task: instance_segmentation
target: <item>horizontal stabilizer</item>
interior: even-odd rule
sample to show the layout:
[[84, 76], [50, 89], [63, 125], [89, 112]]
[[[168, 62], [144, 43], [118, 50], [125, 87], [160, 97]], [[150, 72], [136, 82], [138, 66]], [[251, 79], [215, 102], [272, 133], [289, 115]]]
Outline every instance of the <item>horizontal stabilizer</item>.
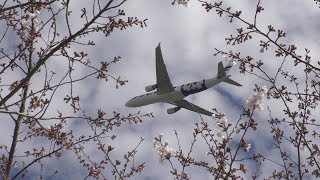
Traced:
[[231, 84], [237, 86], [242, 86], [242, 85], [229, 78], [228, 78], [223, 81], [223, 82]]

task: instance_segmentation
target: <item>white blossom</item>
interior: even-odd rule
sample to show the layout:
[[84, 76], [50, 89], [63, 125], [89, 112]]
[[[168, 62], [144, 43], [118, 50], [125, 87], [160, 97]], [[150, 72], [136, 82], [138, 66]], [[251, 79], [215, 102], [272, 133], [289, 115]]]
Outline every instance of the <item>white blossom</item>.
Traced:
[[25, 35], [25, 32], [22, 31], [21, 34], [21, 35], [24, 39]]
[[307, 150], [306, 146], [302, 145], [299, 146], [301, 147], [299, 147], [301, 151], [306, 151]]
[[214, 114], [213, 113], [212, 118], [215, 120], [216, 126], [218, 130], [217, 136], [220, 138], [225, 138], [222, 132], [224, 130], [225, 130], [226, 125], [227, 127], [227, 122], [228, 122], [225, 114], [224, 113], [222, 114], [216, 114], [218, 115]]
[[159, 133], [158, 137], [159, 135], [159, 138], [162, 138], [164, 134], [163, 133]]
[[236, 63], [235, 59], [231, 56], [226, 54], [223, 55], [224, 60], [228, 63], [232, 62], [233, 65], [237, 64]]
[[220, 115], [213, 114], [212, 117], [215, 121], [216, 121], [217, 125], [226, 125], [227, 123], [227, 119], [224, 113]]
[[211, 116], [213, 120], [215, 120], [217, 128], [219, 129], [224, 127], [227, 126], [228, 120], [225, 114], [217, 115], [214, 114]]
[[34, 18], [33, 21], [35, 24], [38, 24], [39, 20], [36, 18]]
[[244, 150], [248, 152], [250, 150], [251, 146], [251, 144], [245, 144], [244, 148], [246, 149]]
[[246, 101], [246, 106], [248, 109], [252, 109], [257, 108], [260, 110], [263, 110], [264, 108], [264, 104], [263, 104], [265, 96], [267, 92], [267, 89], [265, 85], [260, 91], [254, 91], [254, 92], [251, 97], [247, 100]]
[[228, 56], [225, 54], [224, 53], [223, 57], [226, 61], [227, 60]]
[[262, 85], [262, 89], [266, 94], [268, 90], [268, 89], [265, 84], [263, 87]]
[[29, 13], [28, 16], [31, 20], [32, 19], [36, 17], [37, 16], [33, 13]]
[[224, 115], [221, 117], [216, 119], [217, 123], [220, 124], [226, 125], [227, 123], [227, 119], [225, 115]]
[[29, 21], [27, 20], [23, 20], [22, 22], [22, 26], [25, 28], [29, 25]]
[[31, 30], [37, 33], [38, 31], [39, 33], [39, 26], [38, 28], [39, 22], [39, 20], [37, 15], [41, 13], [37, 10], [33, 13], [29, 12], [24, 15], [21, 24], [23, 29], [22, 30], [20, 34], [22, 39], [26, 40], [30, 35]]
[[224, 139], [225, 138], [222, 132], [218, 131], [217, 136], [220, 138]]
[[28, 17], [31, 19], [35, 18], [37, 16], [33, 13], [28, 13]]
[[[162, 164], [166, 159], [168, 159], [172, 156], [177, 154], [177, 151], [174, 149], [168, 146], [168, 142], [165, 142], [163, 145], [161, 142], [161, 137], [160, 139], [156, 138], [155, 137], [153, 145], [154, 147], [157, 151], [159, 155], [159, 160]], [[160, 135], [159, 136], [160, 138]], [[161, 136], [162, 138], [162, 135]]]

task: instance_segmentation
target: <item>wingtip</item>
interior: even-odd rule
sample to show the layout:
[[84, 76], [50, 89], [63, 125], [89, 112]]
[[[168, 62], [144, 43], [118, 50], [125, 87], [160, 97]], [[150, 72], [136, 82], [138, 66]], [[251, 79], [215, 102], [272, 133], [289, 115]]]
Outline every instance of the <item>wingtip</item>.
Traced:
[[161, 43], [160, 41], [157, 47], [160, 47]]

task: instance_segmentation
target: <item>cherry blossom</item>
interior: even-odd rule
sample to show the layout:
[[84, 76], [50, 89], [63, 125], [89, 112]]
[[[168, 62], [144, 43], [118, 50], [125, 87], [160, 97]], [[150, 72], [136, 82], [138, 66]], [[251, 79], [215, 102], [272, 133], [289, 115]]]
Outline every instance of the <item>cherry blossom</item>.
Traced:
[[218, 131], [217, 136], [220, 138], [225, 138], [225, 137], [222, 132]]
[[236, 63], [235, 59], [230, 55], [224, 54], [223, 56], [224, 60], [228, 63], [232, 62], [233, 65], [237, 64]]
[[306, 146], [302, 145], [301, 144], [299, 148], [301, 149], [299, 150], [306, 151], [307, 150]]
[[244, 148], [247, 153], [250, 149], [251, 147], [251, 144], [246, 144], [245, 143]]
[[160, 157], [159, 156], [159, 160], [162, 164], [166, 159], [168, 159], [172, 156], [177, 154], [177, 151], [174, 149], [168, 146], [168, 142], [165, 142], [163, 145], [161, 141], [163, 135], [164, 134], [160, 133], [157, 139], [157, 136], [154, 140], [153, 147], [154, 145], [154, 147], [157, 151]]
[[267, 90], [266, 86], [264, 86], [260, 89], [255, 89], [251, 97], [247, 100], [246, 101], [246, 105], [247, 109], [253, 109], [258, 108], [259, 110], [263, 110], [264, 108], [264, 104], [263, 104], [265, 96], [267, 92]]
[[215, 121], [216, 125], [216, 126], [218, 130], [217, 136], [220, 138], [225, 138], [222, 132], [224, 131], [227, 125], [228, 120], [227, 119], [224, 113], [221, 114], [213, 114], [212, 117]]

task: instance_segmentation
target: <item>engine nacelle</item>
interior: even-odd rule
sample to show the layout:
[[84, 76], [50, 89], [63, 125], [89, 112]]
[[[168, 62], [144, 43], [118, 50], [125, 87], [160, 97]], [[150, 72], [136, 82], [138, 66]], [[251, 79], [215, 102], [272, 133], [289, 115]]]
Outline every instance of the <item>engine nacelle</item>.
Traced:
[[155, 90], [157, 88], [157, 84], [153, 84], [155, 85], [150, 85], [145, 87], [146, 92], [149, 92]]
[[170, 114], [171, 114], [175, 113], [181, 109], [181, 107], [173, 107], [175, 108], [171, 108], [167, 109], [167, 113]]

